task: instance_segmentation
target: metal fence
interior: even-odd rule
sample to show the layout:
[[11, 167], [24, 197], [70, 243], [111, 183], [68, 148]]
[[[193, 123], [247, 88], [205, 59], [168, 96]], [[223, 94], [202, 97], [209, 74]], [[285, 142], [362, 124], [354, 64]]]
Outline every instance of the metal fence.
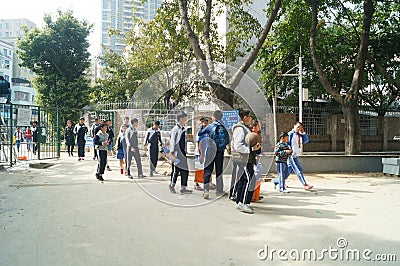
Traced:
[[[24, 160], [59, 158], [60, 154], [61, 124], [61, 112], [59, 109], [28, 105], [6, 104], [2, 103], [0, 106], [0, 163], [5, 163], [14, 164], [18, 161], [26, 161]], [[30, 136], [29, 129], [37, 130], [37, 138]], [[33, 128], [33, 121], [37, 121], [37, 127]]]

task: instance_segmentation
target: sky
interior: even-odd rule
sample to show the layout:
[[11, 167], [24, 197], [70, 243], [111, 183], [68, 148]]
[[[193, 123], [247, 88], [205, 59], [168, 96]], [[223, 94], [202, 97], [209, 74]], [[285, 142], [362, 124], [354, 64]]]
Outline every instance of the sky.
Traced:
[[89, 52], [94, 56], [98, 55], [100, 51], [101, 21], [101, 0], [8, 0], [5, 4], [4, 2], [0, 14], [0, 19], [12, 19], [25, 18], [35, 23], [39, 28], [43, 26], [43, 15], [46, 13], [53, 15], [57, 14], [57, 10], [59, 9], [63, 11], [72, 10], [75, 17], [86, 20], [94, 26], [88, 40], [90, 44]]

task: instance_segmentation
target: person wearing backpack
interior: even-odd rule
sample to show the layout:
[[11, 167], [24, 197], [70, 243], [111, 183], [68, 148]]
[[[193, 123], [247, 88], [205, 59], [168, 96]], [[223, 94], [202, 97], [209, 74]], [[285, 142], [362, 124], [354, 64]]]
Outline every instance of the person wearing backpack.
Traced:
[[223, 170], [224, 154], [226, 147], [230, 143], [230, 139], [229, 134], [225, 127], [220, 120], [222, 119], [223, 115], [222, 111], [217, 110], [212, 114], [213, 123], [202, 129], [197, 133], [200, 137], [205, 134], [209, 134], [208, 135], [207, 147], [203, 148], [205, 150], [204, 163], [204, 191], [203, 198], [208, 200], [209, 196], [209, 185], [211, 176], [214, 169], [214, 164], [216, 171], [216, 182], [217, 186], [216, 191], [216, 195], [219, 196], [226, 194], [223, 190], [224, 185], [223, 182]]

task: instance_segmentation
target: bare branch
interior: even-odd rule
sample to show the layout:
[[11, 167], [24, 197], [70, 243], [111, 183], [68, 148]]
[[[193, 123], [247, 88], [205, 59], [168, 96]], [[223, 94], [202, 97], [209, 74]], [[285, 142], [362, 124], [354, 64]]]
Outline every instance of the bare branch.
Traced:
[[205, 21], [203, 35], [203, 40], [205, 48], [205, 55], [209, 69], [210, 73], [213, 73], [214, 71], [213, 61], [211, 44], [210, 37], [210, 26], [211, 22], [212, 4], [212, 0], [206, 0], [206, 6]]

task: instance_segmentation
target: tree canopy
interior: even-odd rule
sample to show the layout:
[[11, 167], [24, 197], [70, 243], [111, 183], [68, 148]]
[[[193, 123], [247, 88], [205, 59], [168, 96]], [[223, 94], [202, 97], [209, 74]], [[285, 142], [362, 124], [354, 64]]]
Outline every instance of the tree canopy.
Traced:
[[26, 67], [35, 73], [36, 77], [33, 83], [37, 92], [39, 103], [46, 106], [54, 106], [66, 108], [83, 108], [89, 101], [89, 81], [86, 76], [86, 72], [90, 64], [88, 49], [89, 45], [87, 38], [91, 30], [92, 26], [85, 21], [80, 21], [74, 17], [72, 11], [58, 11], [56, 18], [54, 20], [51, 15], [45, 15], [44, 18], [45, 25], [42, 29], [34, 28], [25, 32], [25, 37], [21, 38], [18, 42], [19, 55], [22, 61], [21, 66]]

